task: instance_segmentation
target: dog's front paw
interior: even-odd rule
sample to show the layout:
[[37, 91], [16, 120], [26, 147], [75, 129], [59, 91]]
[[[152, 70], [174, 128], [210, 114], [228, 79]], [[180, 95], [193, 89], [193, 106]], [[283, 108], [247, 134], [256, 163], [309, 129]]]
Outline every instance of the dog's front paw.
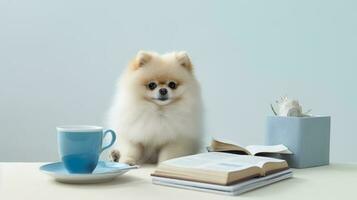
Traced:
[[110, 160], [114, 162], [119, 162], [120, 154], [121, 153], [117, 150], [112, 150], [110, 154]]
[[128, 164], [129, 165], [136, 165], [136, 160], [132, 158], [128, 157], [123, 157], [121, 158], [120, 158], [119, 162]]

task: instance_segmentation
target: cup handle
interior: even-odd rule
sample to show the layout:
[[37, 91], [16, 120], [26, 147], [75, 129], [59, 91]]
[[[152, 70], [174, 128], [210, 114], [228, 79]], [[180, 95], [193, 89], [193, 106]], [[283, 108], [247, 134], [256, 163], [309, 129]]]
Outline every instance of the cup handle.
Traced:
[[112, 139], [109, 145], [108, 145], [104, 147], [102, 147], [101, 152], [102, 152], [107, 149], [109, 148], [115, 143], [116, 139], [116, 135], [114, 131], [109, 129], [107, 130], [105, 130], [103, 135], [103, 139], [105, 138], [108, 133], [110, 133], [112, 137]]

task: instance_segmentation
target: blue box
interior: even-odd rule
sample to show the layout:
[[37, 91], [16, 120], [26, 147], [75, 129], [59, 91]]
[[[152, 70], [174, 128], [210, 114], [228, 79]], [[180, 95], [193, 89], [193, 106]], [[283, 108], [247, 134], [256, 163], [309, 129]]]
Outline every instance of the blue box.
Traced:
[[293, 153], [292, 155], [283, 154], [275, 156], [286, 160], [291, 168], [304, 168], [325, 165], [329, 165], [330, 139], [330, 117], [328, 116], [295, 117], [268, 116], [267, 119], [265, 141], [267, 145], [283, 144], [289, 148]]

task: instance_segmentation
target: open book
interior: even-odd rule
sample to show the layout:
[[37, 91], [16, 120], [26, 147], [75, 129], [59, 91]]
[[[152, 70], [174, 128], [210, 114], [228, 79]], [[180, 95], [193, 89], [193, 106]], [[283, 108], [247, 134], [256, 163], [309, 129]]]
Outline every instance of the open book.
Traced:
[[253, 155], [261, 154], [266, 153], [271, 153], [288, 154], [292, 154], [292, 152], [285, 146], [281, 144], [279, 145], [251, 145], [247, 146], [244, 148], [238, 145], [233, 144], [228, 142], [225, 142], [214, 140], [213, 139], [210, 147], [208, 147], [208, 151], [223, 152], [228, 152], [240, 154]]
[[158, 177], [156, 176], [152, 178], [153, 185], [154, 184], [185, 189], [201, 191], [227, 195], [239, 195], [246, 192], [277, 182], [290, 178], [294, 175], [291, 169], [286, 170], [269, 175], [263, 177], [251, 179], [249, 180], [226, 186], [206, 183], [197, 182], [177, 179]]
[[177, 158], [165, 161], [161, 163], [151, 176], [192, 181], [222, 185], [230, 185], [239, 182], [276, 173], [288, 169], [288, 165], [286, 161], [278, 159], [247, 155], [242, 155], [217, 152], [210, 152]]

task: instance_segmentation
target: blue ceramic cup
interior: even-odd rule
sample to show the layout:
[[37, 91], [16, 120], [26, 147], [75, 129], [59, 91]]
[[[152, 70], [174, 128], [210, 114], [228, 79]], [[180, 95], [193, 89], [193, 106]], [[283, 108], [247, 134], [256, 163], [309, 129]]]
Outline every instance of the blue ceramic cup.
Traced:
[[[61, 126], [57, 127], [57, 134], [58, 148], [59, 154], [63, 162], [66, 169], [71, 173], [92, 173], [95, 168], [96, 168], [101, 152], [113, 145], [116, 139], [116, 135], [114, 131], [110, 130], [106, 130], [104, 131], [102, 127], [96, 126], [76, 126]], [[112, 138], [111, 142], [107, 145], [103, 147], [103, 139], [109, 132]]]

